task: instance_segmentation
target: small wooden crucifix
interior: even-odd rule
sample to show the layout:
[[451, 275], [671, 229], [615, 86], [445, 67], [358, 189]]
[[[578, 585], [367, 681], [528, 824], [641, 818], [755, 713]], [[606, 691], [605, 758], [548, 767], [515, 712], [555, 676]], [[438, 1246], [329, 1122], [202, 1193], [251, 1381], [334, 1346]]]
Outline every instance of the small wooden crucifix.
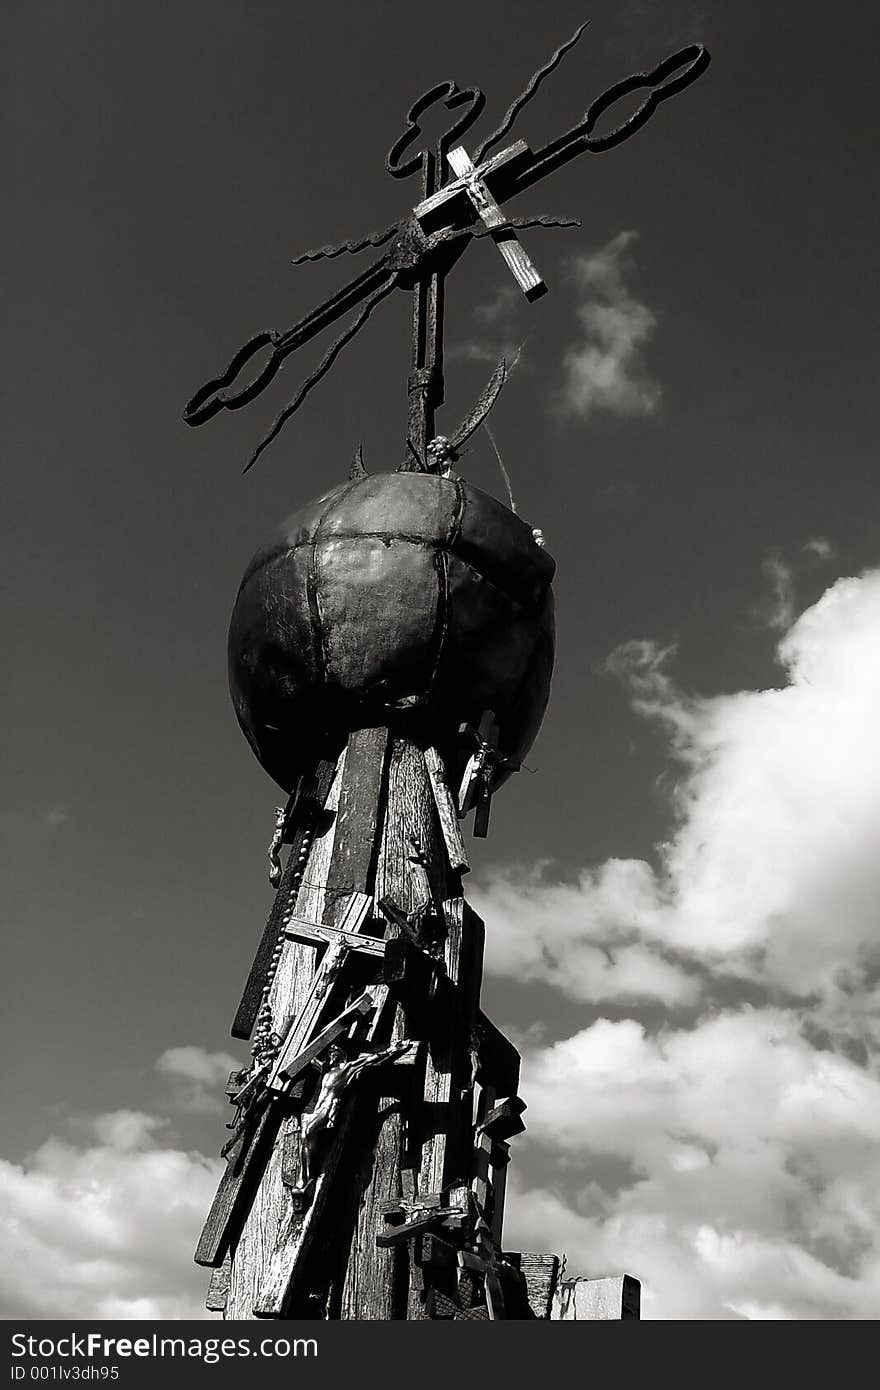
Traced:
[[447, 156], [448, 163], [458, 177], [414, 208], [414, 215], [426, 231], [434, 229], [439, 214], [442, 221], [454, 208], [449, 207], [465, 195], [492, 236], [501, 254], [527, 299], [532, 302], [546, 293], [547, 287], [516, 236], [516, 232], [487, 186], [486, 180], [503, 167], [530, 159], [532, 153], [525, 141], [521, 140], [475, 167], [464, 146], [455, 148]]
[[460, 724], [459, 734], [473, 743], [474, 748], [465, 769], [459, 794], [459, 816], [465, 816], [472, 808], [476, 807], [473, 832], [475, 837], [486, 838], [488, 831], [492, 793], [499, 774], [505, 771], [518, 771], [520, 765], [504, 757], [497, 747], [498, 727], [493, 710], [486, 710], [476, 731], [469, 723]]

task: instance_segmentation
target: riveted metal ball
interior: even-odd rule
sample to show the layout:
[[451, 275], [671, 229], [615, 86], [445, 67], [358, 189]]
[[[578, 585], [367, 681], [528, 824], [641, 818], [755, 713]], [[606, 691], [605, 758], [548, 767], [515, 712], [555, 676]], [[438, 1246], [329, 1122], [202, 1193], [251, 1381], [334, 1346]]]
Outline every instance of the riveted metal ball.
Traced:
[[504, 505], [464, 480], [420, 473], [376, 474], [345, 483], [297, 511], [248, 566], [234, 606], [229, 635], [230, 688], [237, 717], [259, 761], [275, 780], [288, 791], [324, 737], [335, 738], [370, 723], [412, 724], [451, 758], [458, 745], [459, 724], [477, 724], [486, 708], [496, 713], [501, 754], [518, 762], [534, 741], [548, 700], [553, 660], [553, 558], [536, 542], [531, 529]]

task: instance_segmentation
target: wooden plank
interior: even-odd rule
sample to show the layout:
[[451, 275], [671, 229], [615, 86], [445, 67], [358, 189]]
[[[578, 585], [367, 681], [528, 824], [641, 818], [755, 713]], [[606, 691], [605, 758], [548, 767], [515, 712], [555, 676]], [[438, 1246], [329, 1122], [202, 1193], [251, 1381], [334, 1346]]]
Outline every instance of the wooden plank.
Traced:
[[327, 911], [334, 913], [342, 925], [336, 932], [319, 965], [298, 1016], [291, 1026], [276, 1060], [267, 1084], [270, 1090], [278, 1091], [284, 1088], [286, 1077], [294, 1075], [291, 1068], [303, 1051], [319, 1021], [321, 1014], [328, 1003], [328, 995], [340, 974], [346, 958], [351, 953], [350, 940], [369, 919], [373, 900], [371, 896], [360, 892], [354, 892], [344, 899], [338, 899], [333, 907], [328, 906]]
[[[316, 1178], [310, 1202], [304, 1214], [291, 1214], [290, 1220], [281, 1227], [254, 1304], [253, 1316], [266, 1318], [281, 1318], [294, 1292], [297, 1276], [304, 1265], [311, 1245], [321, 1224], [323, 1214], [332, 1191], [351, 1124], [355, 1095], [349, 1095]], [[286, 1148], [284, 1180], [288, 1187], [295, 1186], [299, 1176], [299, 1150], [290, 1143]], [[373, 991], [375, 1009], [374, 1018], [367, 1036], [369, 1042], [375, 1042], [377, 1030], [387, 1002], [387, 993], [381, 985]]]
[[228, 1252], [222, 1264], [212, 1270], [205, 1301], [205, 1306], [208, 1312], [225, 1312], [228, 1299], [230, 1276], [231, 1258]]
[[490, 1227], [492, 1238], [497, 1248], [501, 1248], [503, 1241], [503, 1222], [508, 1168], [510, 1159], [509, 1144], [503, 1141], [496, 1141], [493, 1145], [490, 1157], [489, 1175], [492, 1193]]
[[424, 751], [425, 761], [437, 810], [450, 868], [454, 872], [462, 874], [470, 871], [469, 859], [462, 834], [455, 802], [448, 783], [445, 765], [437, 749], [429, 746]]
[[252, 1138], [245, 1135], [231, 1152], [200, 1237], [194, 1258], [196, 1263], [205, 1266], [216, 1266], [221, 1263], [234, 1235], [236, 1225], [244, 1214], [244, 1209], [253, 1181], [277, 1128], [278, 1119], [271, 1106], [266, 1106], [257, 1121]]
[[311, 829], [312, 817], [325, 806], [335, 771], [335, 762], [323, 759], [317, 767], [311, 792], [304, 788], [298, 798], [294, 816], [300, 819], [294, 830], [289, 857], [261, 940], [258, 947], [231, 1029], [232, 1037], [247, 1040], [251, 1036], [262, 996], [267, 971], [280, 936], [285, 916], [292, 908], [291, 896], [295, 897], [299, 872], [298, 860], [306, 835]]
[[478, 1127], [494, 1139], [505, 1140], [524, 1131], [526, 1127], [520, 1116], [527, 1106], [519, 1097], [508, 1097], [494, 1104]]
[[[304, 1259], [321, 1219], [341, 1157], [351, 1118], [352, 1098], [349, 1099], [316, 1179], [310, 1202], [304, 1213], [291, 1213], [289, 1221], [282, 1225], [254, 1303], [253, 1316], [260, 1318], [282, 1318], [290, 1296], [294, 1277]], [[294, 1186], [294, 1169], [298, 1170], [300, 1160], [287, 1148], [285, 1179], [287, 1186]]]
[[386, 943], [384, 939], [301, 920], [297, 918], [291, 918], [284, 927], [284, 934], [288, 939], [315, 946], [326, 946], [332, 943], [344, 945], [349, 949], [381, 959], [384, 955]]
[[631, 1276], [625, 1274], [596, 1279], [576, 1278], [562, 1281], [554, 1292], [550, 1312], [550, 1320], [616, 1320], [640, 1318], [640, 1282]]
[[279, 1074], [279, 1082], [290, 1081], [297, 1076], [334, 1041], [343, 1033], [348, 1031], [353, 1021], [373, 1008], [373, 997], [371, 991], [366, 991], [335, 1019], [320, 1032], [298, 1055], [283, 1066]]
[[322, 919], [326, 925], [340, 926], [344, 910], [339, 896], [355, 891], [367, 892], [370, 883], [382, 808], [382, 798], [389, 737], [387, 727], [358, 729], [349, 736], [337, 810], [333, 852], [326, 883], [325, 908]]
[[[289, 1219], [290, 1204], [289, 1191], [284, 1182], [284, 1143], [278, 1142], [270, 1151], [261, 1176], [234, 1244], [227, 1319], [253, 1318], [253, 1306], [279, 1238]], [[329, 868], [335, 837], [336, 815], [346, 753], [345, 747], [340, 754], [322, 815], [312, 842], [305, 873], [292, 907], [298, 917], [313, 921], [321, 920], [325, 901], [323, 888]], [[315, 949], [284, 940], [269, 999], [275, 1031], [284, 1036], [299, 1013], [313, 981], [317, 956]], [[301, 1084], [299, 1080], [291, 1084], [293, 1091]]]
[[459, 179], [474, 208], [486, 227], [490, 229], [497, 247], [527, 299], [532, 302], [546, 292], [547, 287], [519, 241], [507, 218], [484, 182], [484, 168], [476, 169], [464, 147], [458, 147], [447, 153], [448, 162]]
[[517, 1253], [505, 1252], [502, 1258], [505, 1264], [519, 1272], [523, 1277], [528, 1305], [535, 1318], [543, 1320], [550, 1320], [553, 1297], [557, 1287], [561, 1263], [559, 1257], [551, 1253]]
[[313, 1032], [326, 1005], [329, 992], [337, 977], [348, 952], [344, 945], [337, 943], [327, 949], [311, 981], [299, 1013], [292, 1023], [277, 1057], [267, 1083], [270, 1090], [276, 1091], [283, 1088], [282, 1073], [288, 1064], [297, 1057]]
[[476, 1027], [478, 1046], [478, 1078], [494, 1086], [497, 1092], [503, 1095], [515, 1095], [519, 1085], [520, 1055], [515, 1047], [485, 1015], [481, 1010], [478, 1015]]

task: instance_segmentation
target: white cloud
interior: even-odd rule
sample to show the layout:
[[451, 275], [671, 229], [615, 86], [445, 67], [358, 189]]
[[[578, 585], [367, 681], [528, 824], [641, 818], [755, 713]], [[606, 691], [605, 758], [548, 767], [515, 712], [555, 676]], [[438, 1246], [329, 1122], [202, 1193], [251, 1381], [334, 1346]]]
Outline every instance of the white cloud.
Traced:
[[825, 537], [818, 536], [809, 539], [802, 547], [804, 551], [813, 555], [820, 561], [828, 560], [834, 557], [835, 549], [832, 543]]
[[[626, 680], [634, 708], [662, 726], [682, 775], [673, 794], [678, 823], [668, 843], [658, 848], [658, 869], [642, 860], [614, 860], [585, 872], [574, 890], [496, 872], [481, 899], [481, 910], [498, 922], [489, 965], [501, 973], [529, 972], [564, 987], [572, 956], [585, 943], [639, 942], [644, 950], [710, 970], [821, 1001], [842, 1027], [848, 1015], [859, 1037], [869, 1028], [880, 1044], [880, 1026], [866, 1015], [864, 991], [872, 991], [880, 961], [876, 906], [880, 898], [880, 778], [873, 774], [880, 763], [880, 571], [839, 581], [793, 625], [777, 650], [790, 679], [784, 687], [703, 698], [681, 691], [667, 670], [673, 653], [648, 642], [626, 643], [607, 665]], [[529, 940], [528, 922], [514, 901], [519, 893], [542, 930]], [[592, 998], [589, 979], [568, 984], [571, 993]]]
[[[727, 1010], [689, 1030], [667, 1030], [652, 1038], [633, 1020], [597, 1022], [571, 1039], [525, 1053], [523, 1091], [529, 1100], [527, 1140], [541, 1149], [541, 1171], [559, 1163], [559, 1188], [514, 1189], [505, 1241], [512, 1248], [535, 1248], [536, 1240], [568, 1252], [570, 1272], [595, 1275], [625, 1270], [643, 1279], [644, 1316], [682, 1318], [768, 1317], [815, 1318], [871, 1317], [880, 1305], [880, 1204], [875, 1177], [880, 1133], [880, 1080], [847, 1059], [812, 1047], [790, 1010]], [[596, 1158], [619, 1160], [620, 1184], [595, 1182]]]
[[52, 1136], [22, 1166], [0, 1160], [0, 1227], [4, 1256], [0, 1270], [0, 1316], [7, 1318], [121, 1318], [172, 1319], [205, 1317], [204, 1296], [208, 1274], [192, 1264], [192, 1253], [219, 1176], [221, 1164], [202, 1155], [165, 1146], [159, 1141], [167, 1122], [143, 1113], [126, 1111], [94, 1117], [82, 1142]]
[[545, 876], [546, 866], [517, 871], [489, 870], [484, 885], [473, 885], [468, 898], [486, 922], [486, 969], [524, 981], [544, 981], [581, 1000], [594, 1002], [658, 1000], [672, 1006], [692, 1004], [699, 995], [699, 980], [655, 944], [646, 945], [636, 937], [653, 905], [655, 886], [650, 867], [637, 861], [611, 860], [594, 873], [586, 870], [575, 885], [554, 883]]
[[661, 396], [660, 385], [650, 377], [642, 352], [655, 331], [657, 319], [651, 309], [634, 295], [625, 281], [633, 265], [627, 253], [638, 233], [624, 230], [597, 251], [572, 259], [570, 266], [580, 295], [578, 313], [582, 331], [579, 340], [570, 346], [563, 359], [564, 381], [557, 399], [563, 411], [585, 418], [597, 410], [628, 416], [650, 415], [658, 408]]
[[795, 615], [795, 595], [792, 569], [775, 553], [766, 557], [761, 568], [768, 583], [768, 593], [759, 611], [760, 618], [771, 630], [784, 631], [791, 625]]
[[[635, 953], [633, 997], [696, 1006], [695, 1022], [650, 1033], [635, 1018], [597, 1021], [571, 1038], [525, 1050], [523, 1093], [529, 1104], [527, 1143], [540, 1153], [541, 1183], [518, 1193], [506, 1241], [569, 1249], [571, 1271], [598, 1274], [626, 1269], [645, 1280], [645, 1315], [663, 1317], [866, 1318], [880, 1309], [880, 1207], [876, 1179], [880, 1139], [880, 856], [877, 851], [880, 814], [880, 570], [837, 582], [793, 624], [777, 648], [788, 679], [782, 687], [703, 698], [683, 692], [670, 673], [674, 652], [647, 641], [627, 643], [607, 664], [625, 683], [634, 709], [662, 728], [678, 778], [673, 794], [675, 823], [655, 862], [616, 859], [583, 872], [576, 884], [553, 884], [547, 869], [490, 876], [480, 909], [490, 922], [488, 965], [499, 974], [546, 980], [576, 998], [619, 1002], [628, 996], [614, 950]], [[673, 972], [659, 982], [646, 966], [659, 960]]]
[[200, 1047], [185, 1045], [166, 1050], [156, 1061], [156, 1070], [172, 1082], [174, 1104], [178, 1107], [192, 1112], [222, 1114], [226, 1109], [223, 1088], [230, 1072], [241, 1067], [242, 1063], [227, 1052], [210, 1052]]

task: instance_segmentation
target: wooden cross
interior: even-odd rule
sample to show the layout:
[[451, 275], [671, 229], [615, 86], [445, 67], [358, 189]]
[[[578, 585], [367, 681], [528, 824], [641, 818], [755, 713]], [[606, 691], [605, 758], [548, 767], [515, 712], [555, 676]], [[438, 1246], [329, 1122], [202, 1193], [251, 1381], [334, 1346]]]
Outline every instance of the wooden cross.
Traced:
[[324, 1007], [326, 995], [338, 976], [345, 960], [351, 951], [379, 957], [384, 953], [384, 943], [361, 932], [371, 917], [374, 899], [366, 893], [354, 892], [349, 897], [334, 926], [293, 918], [284, 926], [284, 934], [290, 938], [326, 948], [313, 978], [299, 1014], [291, 1025], [267, 1082], [269, 1090], [279, 1092], [285, 1088], [292, 1068], [306, 1045], [313, 1041], [314, 1031]]
[[473, 833], [476, 837], [483, 838], [487, 837], [493, 786], [497, 773], [504, 770], [514, 771], [519, 769], [519, 765], [502, 756], [497, 747], [498, 727], [493, 711], [488, 710], [483, 713], [478, 729], [474, 729], [470, 724], [462, 723], [459, 729], [460, 736], [467, 738], [474, 744], [474, 750], [467, 763], [460, 788], [458, 811], [463, 818], [476, 805]]
[[449, 204], [463, 197], [467, 198], [492, 236], [501, 254], [528, 301], [533, 302], [547, 292], [547, 288], [485, 181], [503, 167], [530, 160], [533, 155], [526, 142], [520, 140], [475, 167], [464, 147], [457, 147], [448, 153], [447, 160], [457, 178], [415, 207], [414, 216], [426, 231], [434, 229], [439, 212], [447, 218], [452, 210]]

